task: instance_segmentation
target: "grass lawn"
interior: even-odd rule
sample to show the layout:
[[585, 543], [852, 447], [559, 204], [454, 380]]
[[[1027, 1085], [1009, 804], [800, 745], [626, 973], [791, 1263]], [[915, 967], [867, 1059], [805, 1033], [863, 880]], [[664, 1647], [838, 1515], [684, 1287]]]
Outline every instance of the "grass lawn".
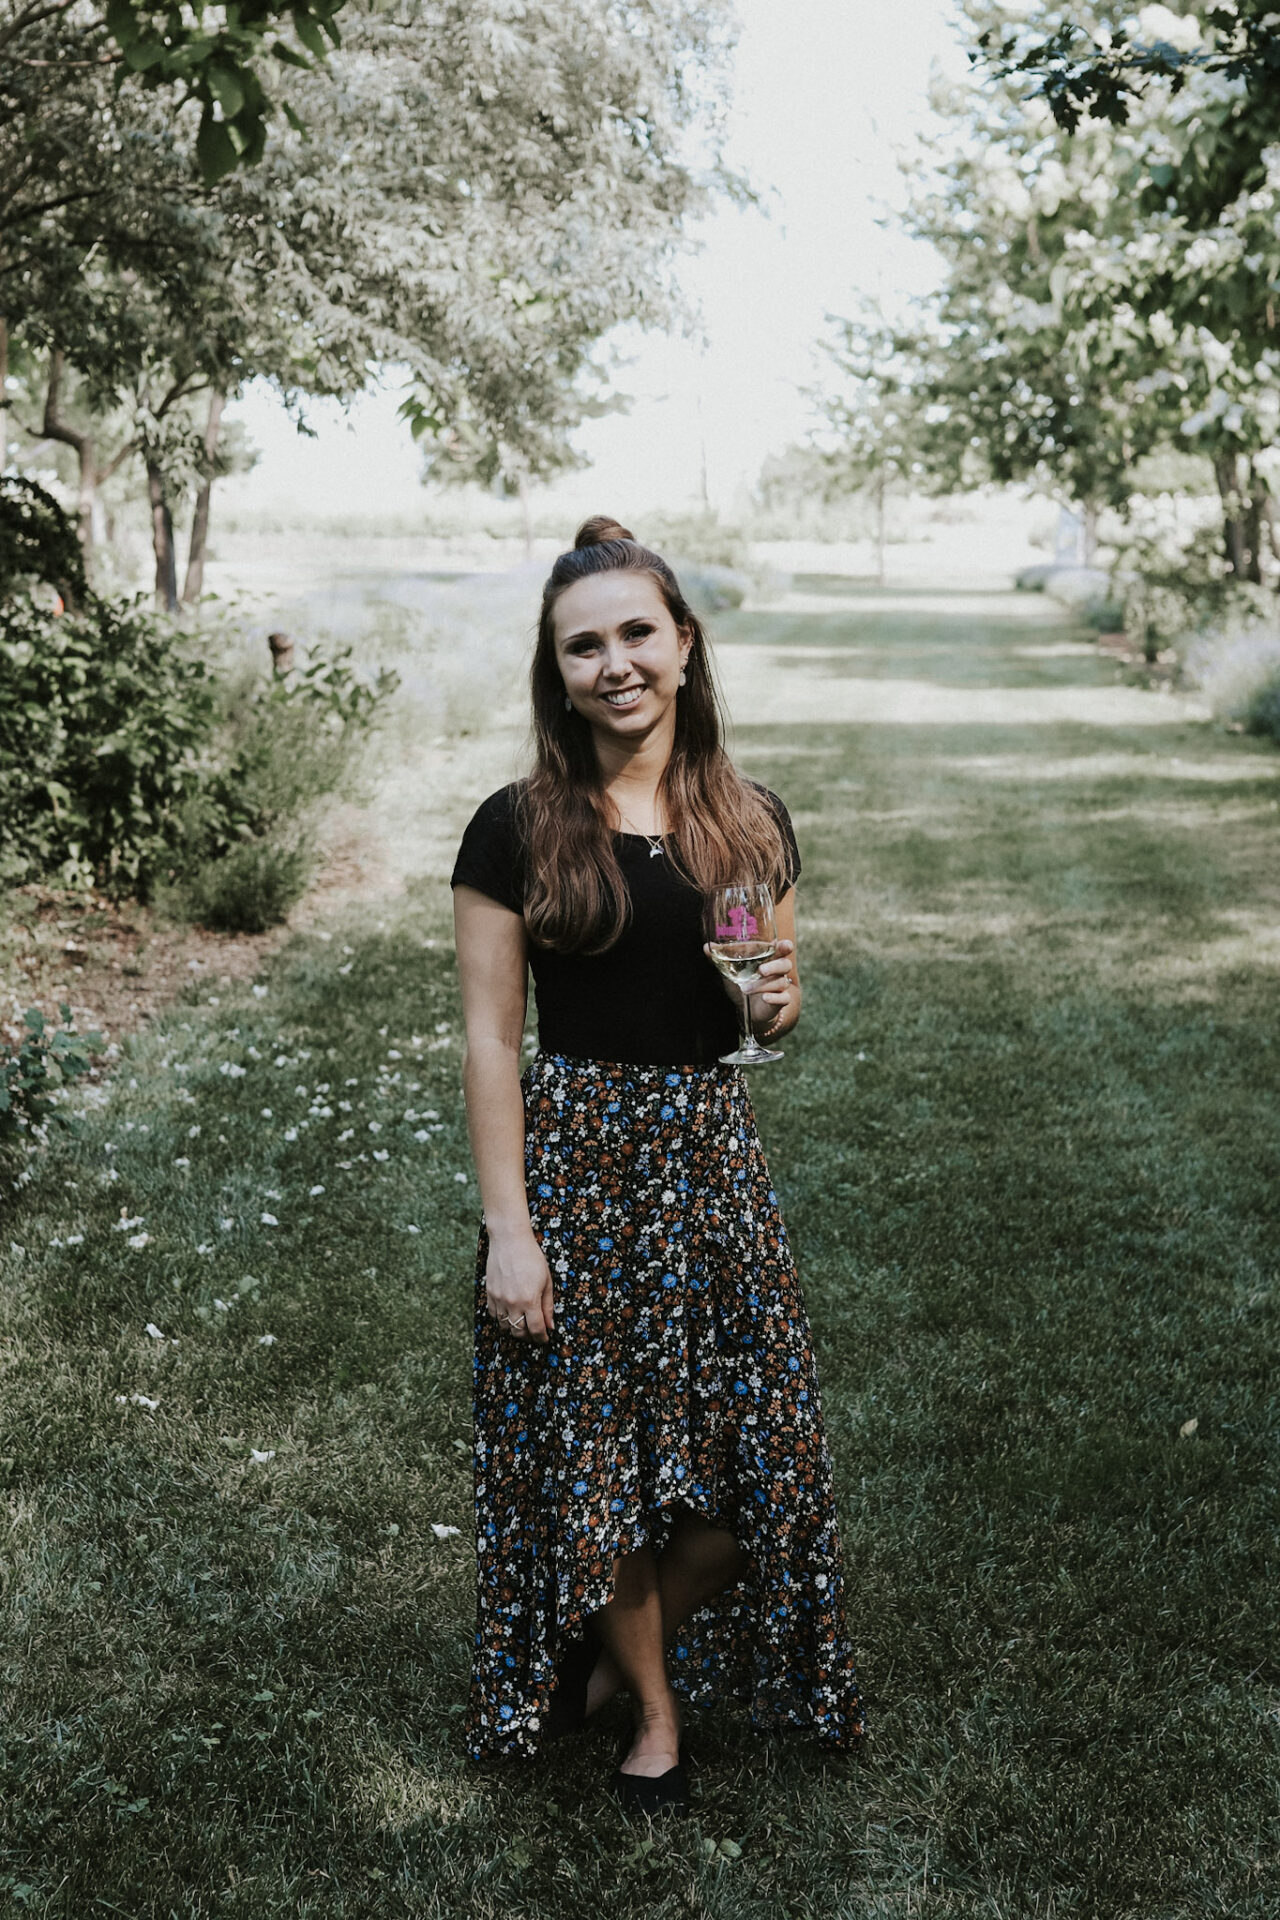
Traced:
[[710, 1916], [713, 1920], [1266, 1916], [1280, 1905], [1280, 1574], [1276, 1396], [1280, 756], [1192, 721], [1173, 699], [1130, 691], [1033, 601], [868, 591], [811, 579], [791, 606], [721, 620], [743, 765], [787, 798], [805, 855], [798, 905], [807, 1016], [782, 1065], [751, 1080], [815, 1329], [872, 1739], [857, 1762], [753, 1734], [735, 1706], [702, 1717], [697, 1819], [651, 1836], [619, 1827], [602, 1792], [623, 1708], [533, 1770], [474, 1772], [458, 1751], [472, 1635], [469, 1363], [476, 1198], [458, 1089], [459, 1027], [443, 862], [473, 801], [461, 781], [421, 877], [382, 911], [294, 939], [256, 986], [196, 991], [128, 1045], [105, 1098], [7, 1203], [0, 1255], [4, 1518], [0, 1912], [69, 1916], [512, 1916]]

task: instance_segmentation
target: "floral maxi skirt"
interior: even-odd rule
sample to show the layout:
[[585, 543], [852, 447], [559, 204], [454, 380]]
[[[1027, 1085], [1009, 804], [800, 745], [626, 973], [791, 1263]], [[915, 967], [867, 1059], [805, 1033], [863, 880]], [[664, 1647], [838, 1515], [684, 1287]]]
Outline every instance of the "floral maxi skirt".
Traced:
[[752, 1726], [803, 1728], [835, 1749], [853, 1746], [864, 1730], [847, 1625], [833, 1483], [806, 1310], [740, 1069], [617, 1065], [539, 1053], [524, 1076], [527, 1187], [532, 1224], [552, 1271], [558, 1311], [546, 1345], [504, 1334], [485, 1309], [486, 1230], [481, 1224], [476, 1277], [474, 1409], [477, 1576], [475, 1654], [464, 1738], [470, 1759], [536, 1755], [558, 1667], [587, 1616], [612, 1599], [613, 1559], [648, 1542], [660, 1554], [677, 1504], [732, 1532], [749, 1556], [749, 1572], [683, 1622], [667, 1652], [672, 1688], [690, 1704], [718, 1698], [749, 1702]]

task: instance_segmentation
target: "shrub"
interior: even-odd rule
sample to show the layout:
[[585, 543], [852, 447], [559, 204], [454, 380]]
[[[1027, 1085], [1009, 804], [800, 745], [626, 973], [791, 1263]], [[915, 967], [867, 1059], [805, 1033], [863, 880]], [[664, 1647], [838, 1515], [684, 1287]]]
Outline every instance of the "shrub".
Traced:
[[1280, 742], [1280, 634], [1273, 616], [1268, 622], [1249, 617], [1227, 621], [1202, 633], [1190, 648], [1184, 666], [1185, 677], [1204, 692], [1214, 716]]
[[[15, 881], [44, 875], [144, 898], [193, 874], [213, 913], [231, 913], [238, 898], [251, 918], [278, 917], [281, 898], [296, 898], [310, 870], [308, 829], [318, 801], [343, 787], [357, 762], [357, 746], [398, 682], [385, 668], [371, 681], [357, 672], [348, 648], [285, 678], [213, 669], [221, 638], [216, 630], [185, 635], [137, 602], [114, 602], [89, 592], [74, 571], [78, 549], [64, 514], [42, 490], [0, 480], [0, 532], [7, 536], [8, 593], [0, 602], [0, 825], [4, 877]], [[38, 589], [62, 578], [82, 595], [74, 611], [39, 604]], [[221, 856], [254, 845], [215, 887], [207, 871]]]
[[58, 615], [39, 607], [28, 591], [17, 591], [0, 604], [0, 824], [11, 879], [55, 874], [66, 884], [97, 882], [110, 891], [146, 894], [171, 848], [179, 843], [178, 822], [204, 780], [202, 757], [217, 717], [212, 676], [202, 661], [189, 656], [157, 621], [133, 604], [117, 605], [89, 595], [82, 610]]
[[226, 852], [208, 860], [184, 878], [174, 892], [174, 904], [188, 917], [215, 931], [258, 933], [283, 921], [309, 885], [315, 866], [314, 846], [309, 836], [299, 833], [287, 840], [256, 839], [241, 841]]
[[6, 1045], [0, 1051], [0, 1151], [11, 1150], [33, 1139], [42, 1140], [50, 1123], [69, 1130], [74, 1122], [56, 1109], [56, 1094], [91, 1070], [90, 1052], [103, 1046], [103, 1035], [97, 1031], [77, 1034], [68, 1004], [60, 1003], [61, 1027], [50, 1032], [42, 1010], [30, 1007], [23, 1015], [24, 1032], [16, 1047]]

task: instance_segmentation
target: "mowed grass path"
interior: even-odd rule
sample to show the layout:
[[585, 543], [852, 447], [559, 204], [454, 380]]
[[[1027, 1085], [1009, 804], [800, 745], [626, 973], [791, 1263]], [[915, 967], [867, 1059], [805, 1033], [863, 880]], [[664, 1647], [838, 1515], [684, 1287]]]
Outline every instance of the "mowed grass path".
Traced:
[[380, 917], [296, 940], [257, 993], [201, 990], [129, 1049], [105, 1104], [11, 1203], [1, 1259], [6, 1526], [0, 1909], [56, 1915], [565, 1916], [980, 1916], [1270, 1916], [1276, 1911], [1280, 1649], [1276, 1398], [1280, 757], [1191, 720], [1175, 701], [1113, 686], [1108, 668], [1035, 603], [1009, 597], [871, 593], [815, 579], [781, 609], [720, 622], [742, 763], [788, 800], [805, 854], [798, 915], [807, 1013], [782, 1065], [751, 1080], [815, 1330], [872, 1739], [858, 1762], [752, 1733], [736, 1706], [701, 1716], [698, 1819], [650, 1838], [619, 1828], [602, 1791], [622, 1710], [534, 1770], [473, 1772], [458, 1750], [471, 1638], [469, 1364], [475, 1205], [457, 1085], [458, 1025], [443, 857], [493, 769], [459, 763], [455, 818], [434, 822], [430, 870]]

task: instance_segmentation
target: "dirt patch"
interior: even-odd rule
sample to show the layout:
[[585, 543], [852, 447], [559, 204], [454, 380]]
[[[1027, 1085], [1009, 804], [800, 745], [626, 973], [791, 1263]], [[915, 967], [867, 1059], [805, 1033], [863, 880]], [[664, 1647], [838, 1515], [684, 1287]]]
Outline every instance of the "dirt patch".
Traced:
[[14, 888], [9, 897], [5, 925], [0, 934], [0, 1036], [13, 1041], [21, 1035], [23, 1010], [36, 1006], [56, 1022], [60, 1002], [69, 1005], [78, 1030], [98, 1029], [109, 1043], [138, 1028], [195, 981], [216, 996], [219, 986], [252, 977], [289, 932], [286, 926], [258, 935], [229, 935], [163, 922], [147, 908], [80, 891], [71, 892], [36, 884]]

